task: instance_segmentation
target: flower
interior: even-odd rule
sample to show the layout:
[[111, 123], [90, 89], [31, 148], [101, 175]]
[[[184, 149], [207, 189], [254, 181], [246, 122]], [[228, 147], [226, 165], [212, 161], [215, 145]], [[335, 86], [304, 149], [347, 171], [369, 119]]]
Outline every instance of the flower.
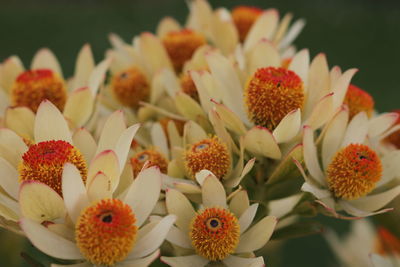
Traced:
[[[342, 218], [347, 218], [335, 212], [342, 209], [347, 213], [357, 217], [363, 217], [384, 212], [391, 209], [379, 210], [400, 193], [400, 187], [394, 179], [400, 175], [400, 170], [397, 166], [398, 153], [380, 156], [376, 150], [368, 145], [368, 119], [365, 112], [360, 112], [348, 123], [349, 110], [344, 106], [328, 124], [321, 139], [321, 153], [318, 152], [314, 140], [314, 131], [309, 127], [305, 125], [303, 138], [304, 154], [304, 161], [310, 176], [303, 174], [305, 181], [301, 190], [312, 193], [318, 200], [332, 215]], [[321, 157], [323, 171], [319, 162], [318, 157]]]
[[[114, 188], [109, 186], [115, 178], [99, 171], [90, 183], [85, 186], [78, 170], [74, 165], [67, 163], [64, 167], [62, 184], [65, 202], [57, 203], [66, 207], [71, 224], [66, 224], [51, 223], [41, 224], [29, 217], [23, 217], [20, 221], [21, 227], [32, 243], [41, 251], [53, 257], [67, 260], [86, 261], [94, 266], [121, 266], [132, 265], [147, 266], [159, 256], [158, 248], [164, 240], [175, 220], [175, 216], [169, 215], [156, 222], [146, 223], [147, 219], [159, 198], [161, 186], [161, 175], [157, 167], [147, 168], [141, 172], [127, 189], [127, 193], [119, 196], [113, 196]], [[35, 195], [37, 191], [44, 193], [52, 190], [45, 185], [35, 182], [25, 182], [21, 187], [21, 196], [25, 198]], [[24, 203], [32, 210], [45, 208], [44, 203]], [[55, 206], [51, 198], [46, 199]]]
[[204, 175], [201, 182], [202, 198], [202, 206], [196, 211], [186, 197], [180, 192], [174, 189], [168, 189], [166, 192], [166, 206], [169, 214], [174, 214], [177, 216], [176, 225], [178, 227], [173, 226], [170, 233], [167, 237], [168, 241], [177, 246], [186, 249], [194, 254], [189, 256], [161, 257], [161, 260], [171, 266], [205, 266], [208, 262], [221, 261], [228, 266], [263, 266], [264, 262], [263, 257], [251, 257], [253, 251], [259, 249], [265, 245], [271, 236], [277, 221], [275, 217], [271, 216], [267, 216], [263, 218], [256, 224], [249, 228], [255, 216], [259, 204], [254, 204], [249, 206], [248, 202], [243, 201], [243, 194], [239, 194], [233, 195], [228, 205], [225, 191], [220, 181], [213, 174]]

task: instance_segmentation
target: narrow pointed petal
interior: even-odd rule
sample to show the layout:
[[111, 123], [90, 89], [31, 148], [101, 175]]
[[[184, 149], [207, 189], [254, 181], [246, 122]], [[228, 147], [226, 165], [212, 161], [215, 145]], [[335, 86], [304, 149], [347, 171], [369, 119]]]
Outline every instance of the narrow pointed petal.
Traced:
[[167, 240], [173, 244], [183, 248], [191, 249], [193, 248], [188, 234], [184, 232], [178, 228], [174, 226], [172, 226], [166, 238], [166, 240]]
[[224, 105], [216, 102], [214, 102], [215, 106], [215, 110], [228, 129], [233, 131], [239, 135], [244, 135], [246, 132], [246, 128], [245, 126], [239, 117], [232, 111]]
[[293, 17], [293, 14], [289, 13], [286, 13], [284, 17], [281, 19], [278, 27], [275, 34], [274, 35], [273, 42], [275, 46], [277, 46], [287, 32], [288, 28]]
[[21, 227], [34, 246], [43, 252], [49, 255], [60, 259], [73, 260], [84, 259], [80, 252], [76, 244], [50, 231], [40, 224], [36, 222], [32, 221], [27, 218], [23, 218], [20, 222]]
[[358, 70], [356, 69], [349, 69], [339, 77], [335, 83], [334, 83], [331, 91], [335, 94], [334, 97], [334, 104], [333, 108], [335, 109], [341, 106], [347, 92], [348, 87], [352, 78], [354, 75]]
[[385, 213], [394, 209], [390, 208], [379, 210], [374, 212], [370, 212], [358, 209], [353, 205], [347, 201], [345, 201], [339, 200], [338, 204], [342, 207], [345, 212], [353, 216], [355, 216], [355, 218], [353, 218], [349, 217], [352, 219], [359, 219], [379, 214]]
[[198, 172], [195, 175], [196, 181], [201, 185], [199, 186], [203, 186], [203, 184], [206, 178], [210, 176], [216, 178], [216, 177], [211, 171], [207, 170], [202, 170]]
[[12, 56], [8, 58], [1, 64], [0, 65], [0, 87], [4, 88], [6, 92], [8, 92], [9, 93], [16, 79], [25, 69], [22, 62], [18, 56]]
[[334, 97], [333, 93], [330, 93], [321, 98], [316, 104], [313, 108], [310, 115], [307, 119], [305, 123], [305, 124], [309, 125], [312, 129], [317, 129], [324, 125], [332, 116], [334, 111], [333, 106]]
[[182, 92], [178, 92], [175, 97], [175, 104], [178, 111], [186, 118], [192, 120], [197, 121], [199, 116], [205, 116], [205, 114], [203, 110], [199, 104], [192, 98], [188, 95]]
[[209, 112], [209, 109], [210, 111], [212, 107], [212, 103], [209, 99], [218, 97], [214, 94], [210, 93], [216, 90], [213, 87], [214, 84], [212, 79], [213, 79], [209, 72], [203, 71], [198, 71], [192, 70], [188, 72], [194, 83], [198, 93], [201, 106], [205, 112]]
[[105, 150], [96, 156], [91, 162], [89, 166], [87, 177], [86, 186], [90, 185], [93, 179], [97, 174], [98, 172], [102, 172], [110, 179], [112, 190], [114, 190], [118, 183], [121, 170], [120, 170], [118, 158], [115, 152], [111, 150]]
[[5, 123], [6, 127], [14, 131], [19, 135], [33, 140], [35, 114], [27, 107], [11, 107], [6, 110], [5, 115]]
[[229, 210], [233, 213], [234, 213], [239, 219], [242, 215], [249, 207], [250, 206], [247, 191], [243, 190], [242, 190], [236, 194], [232, 199], [229, 204]]
[[298, 20], [294, 22], [287, 32], [287, 33], [280, 43], [279, 47], [280, 49], [284, 49], [288, 47], [297, 37], [300, 33], [304, 27], [306, 23], [304, 19], [298, 19]]
[[72, 89], [75, 89], [83, 87], [88, 85], [90, 75], [93, 70], [95, 66], [95, 64], [93, 54], [91, 48], [89, 44], [85, 44], [81, 49], [78, 55], [77, 60], [75, 66], [75, 71], [73, 79], [73, 85]]
[[1, 188], [5, 190], [9, 195], [15, 199], [18, 199], [19, 189], [20, 185], [18, 181], [19, 177], [19, 173], [18, 172], [9, 162], [2, 158], [0, 158], [0, 171], [1, 175], [0, 184]]
[[273, 135], [277, 143], [283, 143], [288, 142], [297, 135], [300, 129], [301, 123], [301, 113], [300, 109], [296, 109], [287, 114], [281, 121], [278, 125], [273, 132]]
[[108, 58], [99, 63], [91, 73], [91, 74], [89, 78], [88, 86], [94, 97], [96, 95], [101, 85], [104, 81], [106, 77], [106, 73], [109, 67], [111, 62], [111, 58]]
[[311, 193], [312, 194], [318, 199], [322, 199], [326, 198], [331, 197], [331, 195], [330, 191], [323, 189], [321, 189], [317, 187], [310, 183], [305, 182], [302, 186], [301, 189], [302, 191]]
[[85, 124], [88, 120], [92, 114], [94, 106], [94, 98], [88, 87], [83, 87], [79, 89], [72, 92], [69, 96], [65, 105], [64, 111], [63, 113], [65, 117], [71, 121], [74, 127], [79, 127]]
[[107, 198], [112, 198], [112, 194], [111, 181], [104, 173], [100, 172], [96, 175], [95, 175], [88, 187], [87, 191], [87, 195], [90, 202], [99, 200]]
[[314, 142], [313, 131], [310, 127], [306, 126], [304, 127], [303, 140], [304, 161], [305, 163], [307, 168], [312, 177], [322, 186], [327, 186], [324, 175], [319, 164], [317, 154], [317, 149]]
[[223, 8], [219, 8], [214, 12], [213, 21], [213, 25], [212, 30], [213, 41], [214, 45], [220, 49], [224, 55], [228, 55], [234, 52], [235, 48], [239, 41], [239, 36], [235, 25], [232, 20], [230, 13], [227, 9]]
[[62, 77], [63, 75], [61, 67], [56, 57], [53, 53], [52, 51], [47, 48], [42, 48], [37, 52], [32, 60], [31, 69], [49, 69], [56, 73]]
[[392, 112], [394, 113], [386, 113], [373, 118], [369, 121], [368, 134], [371, 138], [379, 136], [391, 127], [392, 127], [399, 117], [399, 115], [400, 114]]
[[227, 208], [226, 199], [226, 193], [224, 188], [220, 181], [214, 176], [208, 176], [204, 181], [203, 185], [202, 186], [202, 191], [203, 205], [206, 207], [210, 207], [217, 206], [225, 208]]
[[260, 126], [255, 126], [247, 132], [244, 138], [244, 145], [246, 149], [255, 155], [262, 156], [274, 159], [281, 159], [281, 152], [279, 147], [275, 139], [271, 133], [268, 129]]
[[348, 202], [353, 206], [356, 208], [364, 211], [371, 212], [375, 211], [385, 206], [392, 200], [397, 196], [400, 194], [400, 185], [383, 192], [366, 196], [355, 200], [349, 201]]
[[14, 132], [6, 128], [1, 128], [0, 131], [0, 156], [2, 157], [10, 163], [16, 170], [22, 158], [22, 156], [28, 149], [28, 148], [21, 138]]
[[255, 46], [257, 42], [264, 38], [270, 41], [277, 28], [279, 20], [279, 15], [277, 9], [268, 9], [258, 18], [251, 28], [246, 38], [244, 44], [244, 48], [246, 52], [251, 49]]
[[303, 49], [295, 55], [289, 65], [288, 69], [293, 71], [300, 77], [304, 84], [304, 89], [307, 90], [308, 80], [308, 74], [310, 62], [310, 58], [309, 51], [308, 49]]
[[206, 266], [209, 261], [209, 260], [204, 258], [197, 255], [189, 255], [191, 256], [186, 256], [168, 257], [162, 256], [161, 259], [162, 262], [167, 264], [172, 267], [185, 267], [189, 266], [194, 267], [202, 267]]
[[90, 163], [92, 159], [95, 154], [97, 145], [93, 137], [89, 132], [89, 131], [84, 128], [80, 128], [74, 133], [72, 137], [73, 141], [73, 145], [77, 148], [78, 148], [84, 157], [86, 162]]
[[347, 129], [342, 142], [341, 147], [344, 147], [350, 144], [363, 144], [367, 136], [368, 130], [368, 118], [365, 112], [361, 112], [356, 115], [353, 118], [348, 125]]
[[239, 243], [234, 253], [247, 253], [252, 252], [261, 248], [267, 243], [271, 236], [273, 232], [276, 225], [277, 221], [276, 217], [272, 216], [265, 217], [255, 225], [253, 226], [241, 236]]
[[148, 267], [153, 262], [160, 256], [160, 252], [158, 249], [151, 254], [145, 257], [137, 259], [131, 260], [125, 260], [122, 262], [118, 263], [117, 267]]
[[115, 153], [117, 156], [119, 164], [119, 169], [121, 173], [124, 168], [127, 158], [131, 145], [133, 138], [137, 132], [140, 126], [140, 124], [135, 124], [124, 130], [121, 134], [116, 144], [114, 149]]
[[281, 67], [281, 59], [278, 51], [272, 43], [266, 39], [262, 39], [250, 50], [247, 56], [247, 64], [248, 74], [251, 75], [259, 68], [266, 67]]
[[160, 123], [154, 123], [151, 127], [150, 133], [151, 135], [152, 143], [156, 149], [163, 153], [165, 156], [169, 157], [169, 154], [168, 141], [163, 129]]
[[141, 226], [145, 222], [147, 218], [150, 214], [157, 202], [160, 194], [161, 186], [161, 175], [160, 170], [156, 167], [151, 167], [141, 171], [129, 188], [126, 196], [125, 197], [124, 202], [130, 205], [132, 209], [135, 214], [137, 221], [137, 226]]
[[253, 221], [255, 217], [258, 207], [258, 203], [254, 204], [252, 204], [248, 209], [244, 211], [242, 215], [240, 216], [239, 221], [240, 229], [240, 233], [244, 233], [246, 231]]
[[251, 258], [244, 258], [237, 256], [231, 255], [222, 261], [224, 262], [226, 266], [233, 267], [256, 267], [265, 266], [263, 257]]
[[381, 179], [376, 185], [376, 187], [378, 187], [387, 183], [391, 181], [395, 178], [400, 177], [400, 164], [398, 164], [400, 161], [400, 150], [395, 150], [384, 154], [381, 158], [382, 167], [383, 171]]
[[184, 130], [184, 139], [187, 145], [188, 144], [192, 144], [208, 138], [208, 136], [207, 134], [202, 127], [195, 122], [193, 121], [187, 121], [189, 122], [185, 123]]
[[126, 128], [126, 125], [124, 119], [124, 115], [122, 111], [121, 110], [117, 110], [108, 117], [105, 123], [100, 136], [96, 153], [95, 152], [96, 155], [101, 152], [108, 149], [114, 149], [117, 142], [119, 138], [122, 133]]
[[189, 226], [191, 221], [195, 215], [195, 211], [193, 207], [187, 198], [180, 192], [176, 190], [172, 189], [168, 189], [166, 193], [166, 203], [167, 209], [169, 214], [173, 214], [177, 216], [177, 219], [175, 223], [182, 232], [189, 233]]

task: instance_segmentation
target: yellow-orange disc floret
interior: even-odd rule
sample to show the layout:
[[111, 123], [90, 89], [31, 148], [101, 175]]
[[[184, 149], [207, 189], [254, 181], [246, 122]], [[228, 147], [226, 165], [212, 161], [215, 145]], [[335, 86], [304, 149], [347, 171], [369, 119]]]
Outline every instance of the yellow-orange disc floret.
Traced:
[[369, 116], [367, 117], [371, 117], [374, 109], [374, 100], [370, 94], [356, 86], [352, 85], [349, 85], [344, 101], [344, 105], [345, 104], [348, 106], [350, 119], [360, 112], [364, 111]]
[[207, 208], [199, 212], [193, 219], [190, 226], [190, 231], [189, 235], [191, 239], [193, 247], [196, 249], [197, 254], [212, 261], [222, 260], [234, 252], [239, 242], [240, 236], [240, 228], [237, 217], [226, 209], [218, 207], [214, 207], [210, 208]]
[[131, 158], [131, 162], [134, 175], [134, 177], [136, 177], [142, 169], [145, 163], [148, 162], [147, 168], [148, 167], [157, 166], [160, 170], [163, 173], [167, 173], [168, 165], [168, 160], [161, 153], [156, 150], [152, 149], [148, 149], [138, 153]]
[[117, 199], [104, 199], [95, 203], [83, 210], [78, 219], [75, 228], [75, 237], [77, 245], [81, 252], [87, 260], [96, 265], [103, 266], [111, 266], [120, 261], [124, 260], [132, 249], [136, 240], [137, 232], [136, 220], [130, 206]]
[[183, 92], [188, 95], [192, 98], [198, 102], [199, 102], [199, 97], [198, 92], [194, 83], [189, 73], [185, 73], [180, 76], [180, 84]]
[[215, 137], [204, 139], [196, 143], [192, 144], [190, 148], [185, 152], [184, 160], [186, 169], [189, 174], [191, 178], [194, 178], [195, 174], [200, 171], [204, 169], [211, 171], [216, 177], [220, 178], [224, 177], [227, 173], [231, 163], [231, 160], [226, 144], [222, 143], [219, 138], [215, 136]]
[[[386, 142], [392, 145], [397, 149], [400, 149], [400, 130], [398, 130], [388, 135], [384, 140], [384, 142]], [[400, 110], [396, 110], [392, 112], [395, 112], [399, 114], [399, 118], [397, 120], [395, 124], [398, 125], [400, 124]]]
[[46, 99], [53, 103], [58, 109], [62, 111], [65, 105], [67, 97], [67, 92], [64, 80], [51, 70], [47, 69], [38, 69], [34, 70], [28, 70], [19, 75], [15, 81], [11, 89], [11, 101], [13, 106], [22, 106], [30, 108], [34, 112], [36, 112], [41, 102]]
[[304, 87], [301, 78], [294, 72], [283, 68], [267, 67], [265, 68], [261, 68], [256, 71], [247, 83], [245, 90], [244, 97], [245, 104], [247, 108], [249, 119], [257, 125], [265, 127], [272, 131], [288, 113], [296, 109], [303, 107], [304, 97]]
[[385, 228], [383, 227], [379, 227], [378, 230], [378, 236], [376, 245], [376, 249], [377, 253], [381, 255], [385, 255], [400, 256], [400, 240], [393, 234]]
[[175, 71], [180, 72], [185, 62], [191, 58], [196, 49], [205, 44], [206, 44], [206, 40], [204, 36], [192, 30], [187, 29], [183, 29], [179, 31], [172, 31], [167, 34], [163, 37], [162, 41], [171, 60], [175, 69]]
[[234, 22], [238, 31], [240, 40], [242, 42], [244, 41], [250, 29], [254, 23], [256, 21], [263, 11], [262, 9], [256, 7], [246, 6], [238, 6], [233, 9], [231, 14]]
[[135, 67], [131, 67], [118, 73], [113, 76], [111, 86], [115, 97], [122, 105], [136, 109], [139, 105], [139, 102], [147, 100], [150, 94], [150, 86], [148, 81], [146, 77], [139, 68]]
[[366, 145], [358, 144], [350, 144], [337, 152], [327, 169], [327, 180], [329, 188], [337, 198], [342, 198], [348, 200], [352, 200], [364, 196], [373, 190], [377, 182], [381, 179], [382, 173], [382, 164], [377, 154]]
[[35, 180], [46, 184], [62, 196], [61, 181], [64, 164], [69, 162], [75, 165], [80, 172], [83, 181], [86, 182], [87, 172], [86, 163], [81, 153], [72, 145], [67, 142], [60, 140], [55, 140], [41, 142], [30, 146], [29, 147], [28, 151], [23, 154], [21, 162], [19, 166], [19, 178], [20, 182], [28, 180]]

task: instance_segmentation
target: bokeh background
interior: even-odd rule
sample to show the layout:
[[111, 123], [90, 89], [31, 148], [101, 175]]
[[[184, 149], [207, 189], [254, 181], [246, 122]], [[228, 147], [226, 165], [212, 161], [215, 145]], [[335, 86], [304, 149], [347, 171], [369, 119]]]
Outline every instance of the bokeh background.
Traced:
[[[343, 69], [355, 67], [359, 70], [352, 82], [371, 93], [376, 100], [376, 109], [382, 112], [400, 108], [400, 0], [304, 0], [300, 1], [288, 0], [209, 0], [214, 7], [224, 6], [230, 8], [239, 5], [252, 5], [264, 8], [276, 7], [283, 14], [291, 11], [296, 18], [306, 18], [307, 25], [295, 43], [299, 49], [308, 47], [313, 57], [320, 52], [326, 53], [330, 66], [338, 65]], [[154, 31], [159, 20], [167, 15], [177, 18], [180, 22], [184, 22], [188, 10], [184, 0], [129, 0], [98, 1], [94, 0], [12, 1], [0, 0], [0, 62], [14, 54], [19, 55], [27, 66], [38, 48], [48, 47], [54, 51], [60, 61], [67, 76], [72, 74], [77, 53], [84, 43], [90, 43], [97, 61], [101, 60], [106, 49], [110, 47], [106, 36], [113, 31], [128, 41], [135, 35], [143, 31]], [[337, 266], [334, 257], [320, 235], [295, 239], [286, 243], [281, 252], [266, 253], [267, 266]], [[0, 231], [0, 266], [41, 266], [31, 260], [28, 255], [39, 258], [47, 267], [51, 259], [39, 255], [26, 240], [14, 234]], [[348, 228], [346, 222], [331, 219], [321, 218], [325, 223], [333, 225], [344, 234]], [[20, 253], [27, 253], [24, 260]]]

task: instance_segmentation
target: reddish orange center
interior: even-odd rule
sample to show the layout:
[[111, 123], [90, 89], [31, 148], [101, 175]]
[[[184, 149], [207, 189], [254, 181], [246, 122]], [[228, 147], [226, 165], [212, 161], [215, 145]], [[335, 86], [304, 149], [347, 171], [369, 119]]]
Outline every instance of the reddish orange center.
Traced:
[[134, 176], [135, 177], [137, 176], [142, 169], [145, 163], [148, 162], [147, 167], [150, 167], [155, 166], [159, 167], [161, 172], [163, 173], [167, 173], [168, 166], [168, 162], [166, 158], [159, 152], [153, 149], [149, 149], [138, 153], [131, 158], [131, 162], [133, 170]]
[[353, 118], [358, 113], [363, 111], [367, 113], [368, 117], [371, 117], [374, 109], [374, 100], [370, 94], [369, 94], [365, 91], [353, 85], [349, 85], [348, 90], [345, 97], [344, 102], [349, 108], [350, 119], [351, 118]]
[[[400, 149], [400, 130], [397, 130], [386, 137], [384, 141], [392, 145], [397, 149]], [[399, 114], [399, 117], [396, 122], [396, 125], [399, 125], [400, 123], [400, 110], [396, 110], [392, 112], [395, 112]]]
[[237, 6], [239, 7], [235, 7], [232, 11], [232, 17], [238, 31], [240, 40], [242, 42], [244, 41], [248, 33], [255, 21], [256, 21], [263, 11], [262, 9], [256, 7], [246, 6]]

